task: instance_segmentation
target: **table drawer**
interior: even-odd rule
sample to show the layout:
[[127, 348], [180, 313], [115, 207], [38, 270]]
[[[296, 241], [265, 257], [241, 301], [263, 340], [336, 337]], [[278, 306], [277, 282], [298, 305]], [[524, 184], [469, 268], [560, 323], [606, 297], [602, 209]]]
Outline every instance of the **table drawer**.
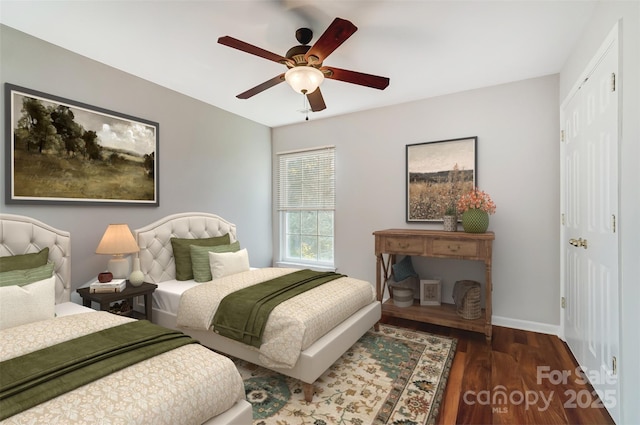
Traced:
[[437, 239], [433, 240], [432, 251], [434, 255], [468, 256], [475, 257], [478, 255], [478, 241], [473, 241], [439, 240]]
[[384, 241], [384, 251], [386, 252], [400, 254], [422, 254], [424, 250], [424, 243], [422, 238], [404, 237], [386, 237]]

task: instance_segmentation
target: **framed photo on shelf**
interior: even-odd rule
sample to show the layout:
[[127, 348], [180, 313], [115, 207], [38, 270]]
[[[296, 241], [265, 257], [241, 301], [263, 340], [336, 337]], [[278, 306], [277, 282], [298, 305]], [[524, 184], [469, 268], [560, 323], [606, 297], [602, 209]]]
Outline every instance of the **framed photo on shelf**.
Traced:
[[155, 122], [14, 85], [5, 82], [5, 138], [6, 148], [5, 195], [7, 204], [49, 204], [140, 205], [159, 206], [158, 159], [159, 124]]
[[477, 186], [477, 137], [463, 138], [406, 145], [406, 222], [442, 222], [447, 208], [455, 203], [461, 194], [468, 192]]
[[425, 306], [437, 306], [441, 305], [441, 280], [420, 280], [420, 305]]

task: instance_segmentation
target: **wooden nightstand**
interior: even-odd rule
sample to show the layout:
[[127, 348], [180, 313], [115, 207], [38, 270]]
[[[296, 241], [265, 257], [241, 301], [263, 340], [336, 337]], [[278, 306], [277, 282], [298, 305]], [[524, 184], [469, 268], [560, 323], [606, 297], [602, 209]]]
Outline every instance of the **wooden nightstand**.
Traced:
[[87, 307], [91, 307], [91, 303], [95, 302], [99, 304], [102, 311], [108, 311], [111, 304], [115, 302], [127, 300], [130, 306], [133, 306], [133, 298], [139, 296], [144, 296], [145, 311], [144, 315], [132, 309], [127, 315], [140, 319], [146, 319], [152, 322], [152, 301], [151, 296], [157, 287], [157, 284], [143, 283], [137, 287], [132, 286], [127, 280], [127, 286], [125, 290], [121, 292], [109, 293], [90, 293], [88, 287], [78, 289], [77, 291], [83, 301], [83, 305]]

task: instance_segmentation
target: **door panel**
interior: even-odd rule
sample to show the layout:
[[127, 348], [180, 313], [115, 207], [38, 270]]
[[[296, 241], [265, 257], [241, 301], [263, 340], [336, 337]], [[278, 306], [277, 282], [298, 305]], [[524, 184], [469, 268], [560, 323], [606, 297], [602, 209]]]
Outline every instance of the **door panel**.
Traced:
[[563, 312], [563, 331], [567, 344], [615, 421], [619, 414], [619, 386], [617, 378], [620, 371], [614, 369], [619, 352], [618, 239], [617, 227], [618, 203], [618, 91], [614, 84], [618, 74], [618, 42], [617, 33], [603, 47], [589, 72], [578, 89], [561, 107], [561, 124], [565, 137], [561, 150], [561, 206], [564, 220], [561, 227], [563, 292], [566, 302]]
[[[577, 93], [565, 107], [566, 114], [568, 118], [564, 124], [565, 137], [563, 157], [565, 164], [563, 175], [564, 179], [564, 186], [562, 192], [565, 199], [564, 210], [565, 224], [563, 228], [563, 241], [578, 240], [581, 229], [581, 206], [582, 192], [581, 183], [583, 183], [581, 169], [582, 120], [583, 108], [581, 93]], [[578, 249], [571, 249], [563, 245], [562, 250], [565, 254], [566, 261], [565, 272], [565, 295], [566, 305], [564, 313], [565, 319], [565, 337], [576, 358], [581, 358], [583, 349], [582, 338], [587, 334], [585, 320], [587, 316], [583, 311], [588, 298], [585, 294], [586, 285], [582, 284], [585, 274], [583, 254]]]

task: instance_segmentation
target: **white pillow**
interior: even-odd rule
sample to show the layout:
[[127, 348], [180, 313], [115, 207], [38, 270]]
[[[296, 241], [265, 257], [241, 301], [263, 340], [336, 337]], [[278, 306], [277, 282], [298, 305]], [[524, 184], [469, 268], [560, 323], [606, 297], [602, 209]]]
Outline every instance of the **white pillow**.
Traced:
[[247, 248], [234, 252], [219, 253], [215, 252], [209, 252], [209, 260], [212, 277], [214, 279], [250, 270]]
[[0, 287], [0, 329], [7, 328], [42, 320], [50, 319], [55, 317], [55, 275], [52, 277], [21, 286], [16, 285]]

